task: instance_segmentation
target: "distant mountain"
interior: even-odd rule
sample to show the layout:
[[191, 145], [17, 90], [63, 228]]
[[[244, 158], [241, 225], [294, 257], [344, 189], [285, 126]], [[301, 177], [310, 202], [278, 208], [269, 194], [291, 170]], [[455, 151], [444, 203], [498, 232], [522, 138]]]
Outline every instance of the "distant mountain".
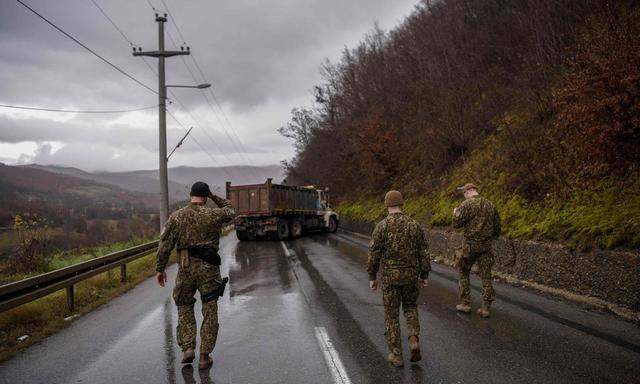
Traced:
[[107, 212], [154, 212], [157, 208], [157, 195], [127, 190], [114, 185], [94, 181], [73, 176], [71, 170], [67, 170], [67, 174], [51, 172], [42, 169], [17, 166], [8, 166], [0, 163], [0, 217], [3, 225], [7, 224], [14, 215], [24, 212], [39, 212], [46, 216], [56, 216], [61, 223], [71, 209], [85, 210], [89, 209]]
[[[191, 184], [196, 181], [206, 181], [215, 192], [223, 194], [226, 180], [236, 184], [262, 183], [268, 178], [273, 178], [277, 183], [283, 179], [284, 169], [279, 165], [269, 165], [267, 166], [239, 166], [217, 167], [178, 167], [169, 169], [169, 197], [172, 202], [183, 200], [187, 198]], [[102, 172], [90, 173], [77, 168], [46, 165], [30, 164], [19, 167], [43, 170], [55, 173], [72, 176], [78, 178], [116, 186], [132, 191], [157, 194], [159, 189], [158, 170], [142, 170], [126, 172]]]

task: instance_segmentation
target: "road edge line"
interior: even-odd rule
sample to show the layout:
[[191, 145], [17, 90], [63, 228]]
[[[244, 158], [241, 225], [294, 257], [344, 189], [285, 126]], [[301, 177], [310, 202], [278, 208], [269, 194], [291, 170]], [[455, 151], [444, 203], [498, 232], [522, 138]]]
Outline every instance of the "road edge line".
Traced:
[[315, 332], [316, 338], [324, 355], [325, 361], [331, 373], [336, 384], [352, 384], [347, 374], [343, 364], [327, 333], [325, 328], [319, 326], [315, 328]]
[[[531, 291], [536, 291], [551, 295], [571, 302], [583, 305], [594, 309], [607, 311], [622, 319], [636, 324], [640, 324], [640, 313], [600, 298], [583, 295], [560, 288], [556, 288], [525, 280], [520, 279], [513, 275], [493, 270], [493, 276], [508, 284], [516, 287], [525, 288]], [[352, 236], [366, 240], [370, 240], [370, 236], [340, 228], [340, 231]], [[444, 266], [455, 268], [454, 264], [445, 258], [441, 261], [431, 260], [431, 261]]]

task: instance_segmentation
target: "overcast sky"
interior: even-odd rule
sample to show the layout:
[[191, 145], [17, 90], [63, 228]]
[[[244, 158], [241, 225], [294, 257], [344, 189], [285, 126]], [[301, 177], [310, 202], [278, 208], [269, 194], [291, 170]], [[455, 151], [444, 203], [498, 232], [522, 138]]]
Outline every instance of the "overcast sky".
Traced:
[[[193, 134], [170, 160], [170, 165], [210, 166], [236, 164], [274, 164], [293, 155], [291, 143], [276, 132], [277, 128], [285, 124], [293, 107], [311, 105], [311, 88], [320, 81], [319, 66], [325, 58], [335, 62], [344, 46], [353, 47], [377, 22], [385, 30], [392, 28], [411, 12], [417, 0], [274, 0], [268, 1], [218, 0], [164, 0], [194, 55], [183, 57], [198, 81], [202, 81], [192, 58], [198, 62], [225, 114], [221, 114], [210, 93], [195, 89], [173, 89], [185, 110], [175, 100], [168, 108], [185, 127], [195, 126]], [[91, 110], [140, 108], [157, 105], [157, 95], [130, 80], [80, 47], [13, 0], [2, 0], [0, 6], [0, 104]], [[95, 115], [24, 111], [0, 108], [0, 162], [53, 164], [78, 167], [90, 171], [105, 170], [157, 169], [157, 109], [122, 114]], [[141, 58], [132, 56], [130, 46], [90, 0], [23, 0], [28, 4], [85, 44], [155, 90], [158, 80]], [[160, 0], [94, 0], [107, 13], [129, 39], [146, 50], [157, 49], [157, 26], [149, 2], [162, 13], [166, 8]], [[167, 84], [195, 84], [180, 57], [167, 59]], [[168, 116], [168, 145], [170, 150], [185, 132]], [[165, 27], [179, 46], [183, 41], [170, 18]], [[147, 59], [155, 71], [158, 60]], [[167, 48], [173, 48], [171, 40], [167, 35]]]

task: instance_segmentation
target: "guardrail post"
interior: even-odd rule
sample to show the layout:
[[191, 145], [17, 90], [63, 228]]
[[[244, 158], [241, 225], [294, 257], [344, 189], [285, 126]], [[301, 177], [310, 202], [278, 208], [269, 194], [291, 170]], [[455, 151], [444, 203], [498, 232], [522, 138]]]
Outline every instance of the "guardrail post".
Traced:
[[70, 285], [66, 287], [67, 303], [67, 308], [70, 313], [74, 311], [74, 285]]
[[127, 282], [126, 281], [126, 264], [121, 264], [120, 267], [120, 274], [121, 280], [120, 278], [121, 283]]

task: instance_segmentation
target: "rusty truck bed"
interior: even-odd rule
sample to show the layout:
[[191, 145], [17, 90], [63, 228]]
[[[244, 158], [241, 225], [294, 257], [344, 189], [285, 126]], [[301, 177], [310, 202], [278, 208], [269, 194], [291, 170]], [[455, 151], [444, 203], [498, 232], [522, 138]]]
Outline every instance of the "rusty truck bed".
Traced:
[[302, 187], [273, 184], [270, 178], [263, 184], [258, 184], [233, 186], [228, 181], [226, 185], [226, 190], [227, 198], [231, 201], [237, 215], [260, 216], [267, 216], [291, 214], [309, 214], [317, 212], [317, 190]]

